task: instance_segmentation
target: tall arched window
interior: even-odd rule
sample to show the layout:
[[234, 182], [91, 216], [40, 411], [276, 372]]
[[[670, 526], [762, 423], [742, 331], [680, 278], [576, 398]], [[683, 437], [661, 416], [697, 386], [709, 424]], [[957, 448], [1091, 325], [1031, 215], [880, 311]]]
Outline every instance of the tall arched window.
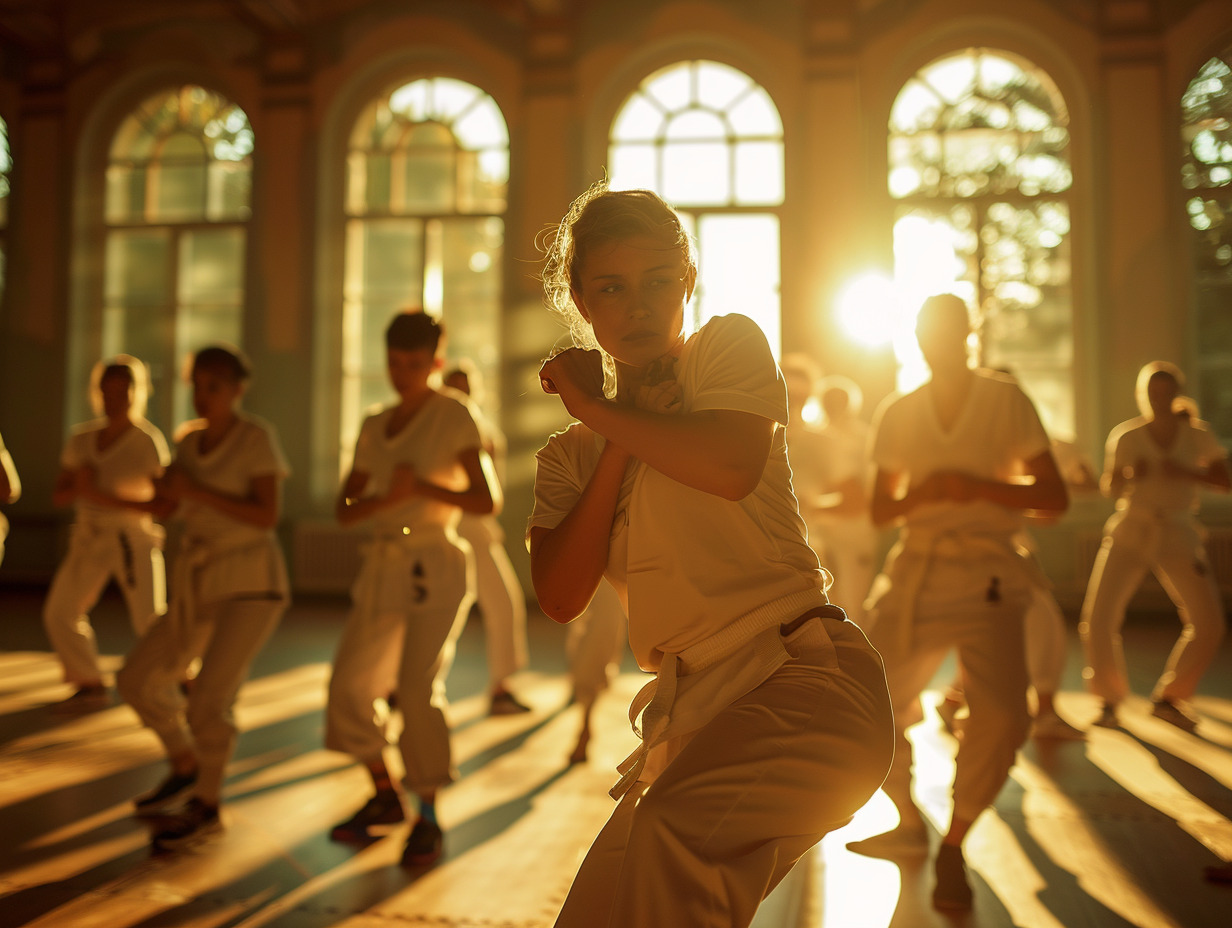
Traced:
[[12, 166], [7, 133], [7, 126], [4, 120], [0, 117], [0, 304], [2, 306], [6, 275], [8, 201], [10, 187], [9, 176]]
[[342, 341], [341, 460], [345, 466], [365, 409], [389, 397], [383, 334], [393, 312], [418, 305], [445, 321], [449, 356], [471, 359], [491, 385], [499, 382], [502, 257], [509, 163], [507, 126], [496, 102], [482, 90], [456, 79], [433, 77], [402, 84], [370, 101], [359, 117], [350, 136], [346, 193], [346, 245]]
[[916, 305], [929, 292], [955, 291], [979, 309], [981, 364], [1010, 370], [1034, 399], [1049, 430], [1068, 437], [1075, 434], [1072, 381], [1073, 343], [1069, 191], [1071, 184], [1067, 107], [1048, 74], [1009, 53], [973, 47], [925, 65], [902, 87], [892, 108], [889, 129], [889, 192], [897, 202], [894, 235], [895, 275], [905, 295]]
[[736, 312], [750, 316], [762, 327], [777, 357], [780, 347], [780, 208], [784, 199], [783, 129], [779, 113], [768, 93], [748, 76], [729, 66], [711, 61], [697, 60], [675, 63], [647, 77], [625, 103], [613, 122], [609, 142], [610, 185], [614, 189], [646, 188], [656, 191], [681, 212], [699, 245], [700, 275], [692, 304], [694, 329], [713, 316]]
[[1193, 231], [1189, 239], [1193, 263], [1195, 384], [1191, 385], [1204, 416], [1221, 436], [1232, 435], [1232, 225], [1232, 65], [1232, 48], [1222, 56], [1210, 59], [1190, 83], [1182, 98], [1182, 138], [1184, 146], [1182, 177], [1189, 223]]
[[191, 396], [179, 377], [181, 360], [205, 343], [219, 340], [241, 343], [245, 272], [246, 224], [250, 214], [250, 180], [254, 136], [244, 111], [219, 95], [194, 84], [151, 95], [125, 118], [112, 141], [106, 180], [104, 285], [101, 347], [105, 356], [125, 350], [150, 364], [154, 389], [150, 417], [166, 428], [191, 416]]

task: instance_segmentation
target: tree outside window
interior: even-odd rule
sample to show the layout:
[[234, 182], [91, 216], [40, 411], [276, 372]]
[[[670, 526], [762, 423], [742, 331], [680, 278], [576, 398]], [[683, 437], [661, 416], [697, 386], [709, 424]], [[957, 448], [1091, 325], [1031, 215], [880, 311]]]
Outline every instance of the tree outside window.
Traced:
[[1182, 96], [1182, 180], [1188, 221], [1192, 232], [1189, 238], [1193, 271], [1193, 337], [1196, 384], [1192, 385], [1203, 417], [1211, 422], [1217, 434], [1232, 435], [1232, 307], [1232, 65], [1232, 49], [1222, 56], [1211, 59], [1203, 65]]
[[779, 113], [768, 93], [744, 73], [715, 61], [695, 60], [676, 63], [649, 75], [626, 101], [613, 122], [609, 139], [610, 186], [614, 189], [651, 188], [679, 210], [698, 246], [700, 274], [685, 327], [694, 331], [713, 316], [736, 312], [749, 316], [762, 328], [777, 358], [781, 347], [779, 217], [784, 197], [783, 129]]
[[499, 383], [503, 238], [509, 169], [508, 132], [503, 116], [492, 96], [463, 81], [433, 76], [401, 84], [373, 99], [359, 115], [350, 137], [346, 189], [346, 241], [342, 341], [340, 461], [344, 471], [366, 409], [389, 399], [383, 333], [394, 312], [418, 306], [446, 323], [448, 356], [472, 361], [488, 384]]
[[[985, 48], [970, 48], [925, 65], [901, 88], [890, 115], [888, 189], [896, 204], [894, 234], [895, 274], [900, 290], [915, 309], [929, 292], [956, 292], [978, 310], [980, 364], [1010, 371], [1033, 398], [1050, 432], [1066, 438], [1074, 435], [1072, 294], [1071, 287], [1069, 122], [1066, 104], [1048, 74], [1014, 55]], [[911, 389], [923, 379], [918, 349], [904, 338], [900, 347], [900, 389]]]
[[127, 116], [113, 138], [106, 176], [104, 274], [101, 345], [104, 356], [126, 351], [149, 363], [154, 390], [149, 415], [164, 429], [193, 416], [190, 391], [180, 376], [183, 360], [202, 345], [219, 341], [241, 344], [245, 272], [245, 258], [254, 135], [245, 112], [225, 98], [200, 86], [188, 85], [150, 96]]

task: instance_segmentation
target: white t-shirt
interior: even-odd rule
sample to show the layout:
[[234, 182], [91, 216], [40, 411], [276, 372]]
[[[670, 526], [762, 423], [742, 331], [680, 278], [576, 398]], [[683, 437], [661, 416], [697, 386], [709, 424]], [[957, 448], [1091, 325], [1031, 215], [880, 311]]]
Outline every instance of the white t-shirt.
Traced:
[[[941, 427], [933, 400], [931, 382], [904, 396], [885, 400], [874, 418], [873, 462], [880, 471], [905, 474], [911, 487], [917, 485], [935, 471], [960, 471], [986, 479], [1004, 481], [1022, 474], [1022, 464], [1049, 450], [1050, 443], [1032, 403], [1011, 377], [996, 372], [976, 370], [962, 410], [948, 431]], [[1022, 527], [1023, 513], [983, 500], [962, 503], [950, 501], [917, 505], [904, 519], [907, 533], [916, 528], [928, 532], [1011, 536]]]
[[[167, 444], [161, 432], [145, 419], [138, 419], [104, 450], [99, 448], [99, 439], [108, 422], [104, 419], [97, 419], [74, 428], [63, 449], [60, 464], [66, 470], [75, 470], [87, 466], [94, 470], [98, 489], [119, 499], [135, 502], [146, 502], [154, 497], [154, 479], [161, 475], [169, 460]], [[78, 522], [88, 523], [148, 520], [149, 515], [132, 510], [102, 505], [78, 499], [75, 504]]]
[[[387, 495], [395, 466], [408, 465], [420, 479], [453, 491], [464, 491], [468, 485], [468, 477], [459, 459], [463, 452], [482, 447], [480, 434], [468, 406], [451, 391], [434, 393], [396, 435], [388, 436], [387, 426], [397, 407], [390, 406], [368, 417], [364, 422], [357, 440], [353, 470], [368, 476], [363, 492], [364, 498]], [[421, 497], [414, 497], [374, 515], [369, 522], [376, 534], [401, 534], [403, 529], [456, 527], [461, 511], [457, 506]]]
[[1106, 470], [1117, 470], [1134, 466], [1143, 459], [1147, 462], [1147, 476], [1129, 481], [1117, 505], [1117, 509], [1138, 510], [1146, 509], [1168, 513], [1197, 512], [1200, 498], [1200, 486], [1192, 481], [1167, 477], [1163, 471], [1162, 462], [1168, 459], [1190, 470], [1202, 468], [1227, 456], [1214, 435], [1204, 423], [1180, 422], [1172, 447], [1165, 449], [1159, 446], [1149, 432], [1146, 418], [1138, 417], [1115, 427], [1110, 434], [1106, 446]]
[[[247, 496], [253, 479], [272, 475], [282, 479], [289, 475], [289, 468], [272, 426], [257, 417], [242, 412], [237, 414], [237, 420], [218, 445], [203, 454], [200, 447], [204, 424], [187, 432], [177, 446], [175, 463], [194, 479], [215, 492], [235, 496]], [[238, 521], [210, 506], [187, 500], [179, 507], [178, 514], [183, 520], [185, 538], [203, 543], [213, 551], [231, 548], [244, 548], [273, 538], [273, 531]]]
[[[664, 653], [678, 653], [707, 639], [757, 607], [795, 593], [824, 588], [824, 577], [815, 555], [805, 542], [805, 532], [792, 491], [783, 428], [775, 429], [772, 449], [759, 485], [743, 500], [731, 501], [685, 486], [635, 460], [631, 463], [618, 500], [606, 575], [627, 601], [631, 650], [644, 670], [658, 670]], [[782, 424], [787, 422], [786, 390], [762, 332], [749, 318], [736, 314], [714, 318], [687, 340], [675, 372], [683, 393], [682, 412], [722, 409], [749, 412]], [[538, 455], [534, 506], [529, 525], [553, 528], [572, 510], [593, 472], [603, 439], [577, 423], [552, 436]]]

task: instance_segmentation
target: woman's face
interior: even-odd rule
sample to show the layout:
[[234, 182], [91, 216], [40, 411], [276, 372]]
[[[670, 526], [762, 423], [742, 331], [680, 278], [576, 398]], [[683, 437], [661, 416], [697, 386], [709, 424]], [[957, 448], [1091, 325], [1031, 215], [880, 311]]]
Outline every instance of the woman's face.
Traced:
[[676, 244], [665, 247], [663, 241], [650, 236], [637, 236], [600, 246], [583, 259], [572, 298], [582, 315], [590, 324], [601, 347], [618, 362], [641, 370], [669, 352], [681, 338], [685, 307], [693, 291], [696, 271], [687, 264], [682, 249]]
[[104, 415], [110, 419], [126, 418], [132, 406], [132, 384], [130, 379], [127, 375], [117, 373], [104, 376], [99, 384]]

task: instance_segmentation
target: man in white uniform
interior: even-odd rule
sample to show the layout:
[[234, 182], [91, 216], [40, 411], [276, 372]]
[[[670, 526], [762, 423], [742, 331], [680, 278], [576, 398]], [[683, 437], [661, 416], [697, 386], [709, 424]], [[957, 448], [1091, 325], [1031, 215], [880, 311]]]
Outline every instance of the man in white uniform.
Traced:
[[933, 905], [942, 910], [963, 910], [972, 904], [960, 845], [976, 816], [996, 798], [1028, 730], [1027, 679], [1022, 622], [1036, 578], [1013, 542], [1026, 510], [1063, 512], [1069, 501], [1035, 408], [1010, 377], [969, 367], [967, 348], [970, 326], [965, 304], [952, 294], [927, 299], [917, 320], [917, 336], [932, 379], [914, 392], [885, 402], [874, 422], [873, 460], [876, 468], [871, 515], [878, 526], [901, 522], [903, 531], [870, 595], [871, 639], [884, 658], [895, 716], [897, 752], [885, 789], [899, 809], [901, 824], [893, 831], [848, 846], [874, 856], [928, 853], [927, 830], [910, 796], [911, 746], [904, 731], [920, 718], [919, 696], [950, 649], [956, 649], [965, 675], [970, 716], [956, 761], [952, 819], [937, 856]]
[[365, 840], [372, 827], [400, 822], [406, 814], [384, 758], [389, 693], [395, 691], [404, 722], [399, 747], [405, 771], [404, 787], [418, 797], [419, 815], [409, 835], [401, 862], [410, 866], [432, 863], [442, 854], [442, 832], [436, 819], [435, 792], [454, 778], [445, 708], [444, 682], [454, 654], [454, 646], [474, 599], [474, 563], [470, 546], [456, 535], [461, 510], [487, 514], [499, 507], [499, 488], [468, 406], [454, 393], [435, 390], [428, 381], [442, 365], [442, 326], [420, 310], [397, 314], [386, 331], [388, 374], [400, 400], [364, 420], [353, 464], [337, 500], [336, 515], [342, 524], [368, 523], [373, 536], [352, 591], [353, 605], [335, 655], [326, 716], [325, 747], [350, 754], [367, 767], [376, 793], [353, 817], [332, 829], [335, 840]]

